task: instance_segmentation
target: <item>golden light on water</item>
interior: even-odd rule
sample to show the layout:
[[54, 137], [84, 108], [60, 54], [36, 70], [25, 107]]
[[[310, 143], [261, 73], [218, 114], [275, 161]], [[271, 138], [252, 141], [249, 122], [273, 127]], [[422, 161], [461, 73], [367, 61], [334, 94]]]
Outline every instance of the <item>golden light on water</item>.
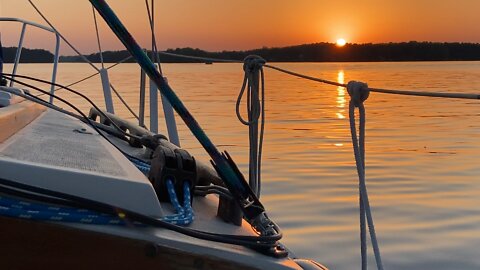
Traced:
[[[343, 87], [337, 87], [337, 96], [336, 101], [338, 110], [336, 113], [336, 115], [338, 119], [345, 119], [344, 113], [345, 111], [345, 106], [346, 102], [345, 95], [345, 88]], [[339, 70], [337, 76], [337, 82], [343, 84], [344, 82], [344, 72], [343, 70]]]

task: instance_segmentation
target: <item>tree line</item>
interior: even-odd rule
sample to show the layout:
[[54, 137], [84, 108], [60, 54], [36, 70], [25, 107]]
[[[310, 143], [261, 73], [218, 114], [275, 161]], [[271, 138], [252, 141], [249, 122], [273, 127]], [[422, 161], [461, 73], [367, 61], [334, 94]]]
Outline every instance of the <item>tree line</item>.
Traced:
[[[265, 47], [258, 49], [242, 51], [231, 51], [211, 52], [195, 48], [184, 48], [168, 49], [167, 52], [193, 56], [237, 60], [241, 60], [250, 54], [260, 55], [269, 62], [371, 62], [394, 61], [461, 61], [480, 60], [480, 43], [455, 43], [421, 42], [412, 41], [399, 43], [385, 43], [347, 44], [343, 47], [339, 47], [332, 43], [318, 43], [276, 48]], [[37, 63], [52, 62], [53, 54], [45, 49], [22, 49], [21, 62], [28, 62]], [[127, 50], [120, 51], [107, 51], [103, 53], [103, 61], [113, 63], [124, 59], [130, 55]], [[204, 62], [200, 60], [192, 60], [173, 56], [161, 55], [160, 60], [165, 63], [187, 63]], [[4, 62], [13, 62], [16, 49], [15, 47], [4, 48]], [[83, 62], [80, 56], [60, 56], [60, 62]], [[97, 52], [86, 56], [91, 62], [100, 62], [100, 56]], [[134, 62], [133, 58], [125, 62]], [[152, 52], [147, 52], [150, 56]]]

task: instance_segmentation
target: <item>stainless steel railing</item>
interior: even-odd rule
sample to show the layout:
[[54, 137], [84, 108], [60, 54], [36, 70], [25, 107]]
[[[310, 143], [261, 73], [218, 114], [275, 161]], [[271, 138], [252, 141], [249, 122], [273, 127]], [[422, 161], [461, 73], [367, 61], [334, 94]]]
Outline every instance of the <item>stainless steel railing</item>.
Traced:
[[[48, 27], [29, 21], [17, 18], [4, 17], [0, 17], [0, 22], [17, 22], [22, 24], [21, 34], [20, 35], [16, 52], [13, 69], [12, 73], [14, 78], [16, 74], [20, 59], [23, 47], [23, 43], [27, 27], [27, 25], [47, 31], [53, 33], [55, 36], [55, 47], [53, 63], [53, 67], [51, 81], [52, 83], [50, 91], [53, 94], [55, 90], [54, 84], [56, 81], [58, 63], [59, 57], [60, 41], [60, 37], [58, 33], [54, 30]], [[14, 81], [10, 81], [10, 87], [14, 86]], [[49, 100], [50, 103], [53, 103], [53, 97], [51, 96]]]

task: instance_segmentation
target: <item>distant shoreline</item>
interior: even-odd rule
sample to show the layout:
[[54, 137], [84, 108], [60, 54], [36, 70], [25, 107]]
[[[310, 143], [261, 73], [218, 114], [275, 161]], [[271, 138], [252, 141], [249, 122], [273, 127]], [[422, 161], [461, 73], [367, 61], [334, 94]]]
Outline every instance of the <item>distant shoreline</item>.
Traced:
[[[388, 61], [288, 61], [290, 62], [282, 61], [267, 61], [267, 63], [333, 63], [331, 64], [340, 63], [427, 63], [432, 62], [430, 63], [441, 62], [480, 62], [480, 58], [479, 60], [410, 60]], [[195, 64], [204, 65], [204, 62], [165, 62], [161, 61], [161, 64]], [[68, 64], [84, 64], [85, 62], [78, 61], [72, 62], [74, 61], [64, 61], [66, 62], [59, 61], [59, 63]], [[50, 62], [21, 62], [21, 64], [52, 64], [51, 60]], [[215, 65], [222, 64], [242, 64], [244, 63], [226, 62], [214, 62]], [[121, 64], [136, 64], [136, 62], [124, 62]], [[101, 64], [101, 61], [91, 61], [92, 63], [97, 64]], [[105, 64], [114, 64], [117, 62], [110, 62], [104, 61]], [[13, 62], [8, 63], [3, 64], [13, 64]]]
[[[200, 57], [235, 60], [241, 60], [250, 54], [260, 55], [269, 62], [389, 62], [416, 62], [439, 61], [480, 61], [480, 43], [452, 43], [418, 42], [413, 41], [400, 43], [360, 44], [348, 44], [343, 47], [338, 47], [332, 43], [318, 43], [276, 48], [263, 48], [245, 51], [232, 51], [210, 52], [199, 49], [187, 48], [168, 49], [167, 52], [172, 53]], [[23, 48], [20, 63], [51, 63], [53, 59], [53, 54], [47, 50]], [[102, 54], [105, 63], [115, 63], [131, 56], [127, 50], [120, 51], [107, 51]], [[160, 55], [161, 63], [204, 63], [205, 61], [187, 59], [165, 55]], [[4, 51], [4, 63], [14, 63], [16, 47], [6, 47]], [[80, 56], [60, 56], [59, 61], [65, 63], [84, 62]], [[100, 55], [97, 53], [85, 55], [90, 61], [100, 63]], [[125, 62], [135, 62], [132, 58]]]

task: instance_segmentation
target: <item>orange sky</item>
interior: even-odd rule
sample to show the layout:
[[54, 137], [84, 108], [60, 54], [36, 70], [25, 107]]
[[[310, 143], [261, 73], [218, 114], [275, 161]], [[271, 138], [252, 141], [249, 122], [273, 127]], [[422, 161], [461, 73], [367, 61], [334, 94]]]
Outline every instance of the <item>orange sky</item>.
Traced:
[[[345, 38], [348, 42], [361, 43], [369, 42], [428, 41], [447, 41], [480, 42], [480, 0], [366, 0], [362, 1], [354, 0], [333, 1], [329, 0], [244, 0], [240, 1], [220, 0], [156, 0], [156, 34], [161, 49], [177, 47], [196, 47], [208, 50], [229, 50], [279, 46], [319, 42], [333, 42], [339, 38]], [[97, 48], [91, 6], [87, 0], [34, 0], [38, 6], [64, 35], [84, 53], [96, 52]], [[142, 46], [149, 46], [149, 34], [144, 0], [111, 0], [108, 1]], [[43, 22], [26, 0], [0, 0], [0, 17], [19, 17], [38, 22]], [[48, 35], [32, 30], [25, 41], [26, 47], [41, 47], [53, 50], [52, 38]], [[11, 46], [17, 42], [20, 26], [10, 23], [1, 23], [0, 28], [4, 45]], [[99, 17], [102, 43], [103, 48], [111, 50], [123, 48], [107, 28], [103, 20]], [[63, 49], [63, 54], [72, 54], [70, 50]]]

